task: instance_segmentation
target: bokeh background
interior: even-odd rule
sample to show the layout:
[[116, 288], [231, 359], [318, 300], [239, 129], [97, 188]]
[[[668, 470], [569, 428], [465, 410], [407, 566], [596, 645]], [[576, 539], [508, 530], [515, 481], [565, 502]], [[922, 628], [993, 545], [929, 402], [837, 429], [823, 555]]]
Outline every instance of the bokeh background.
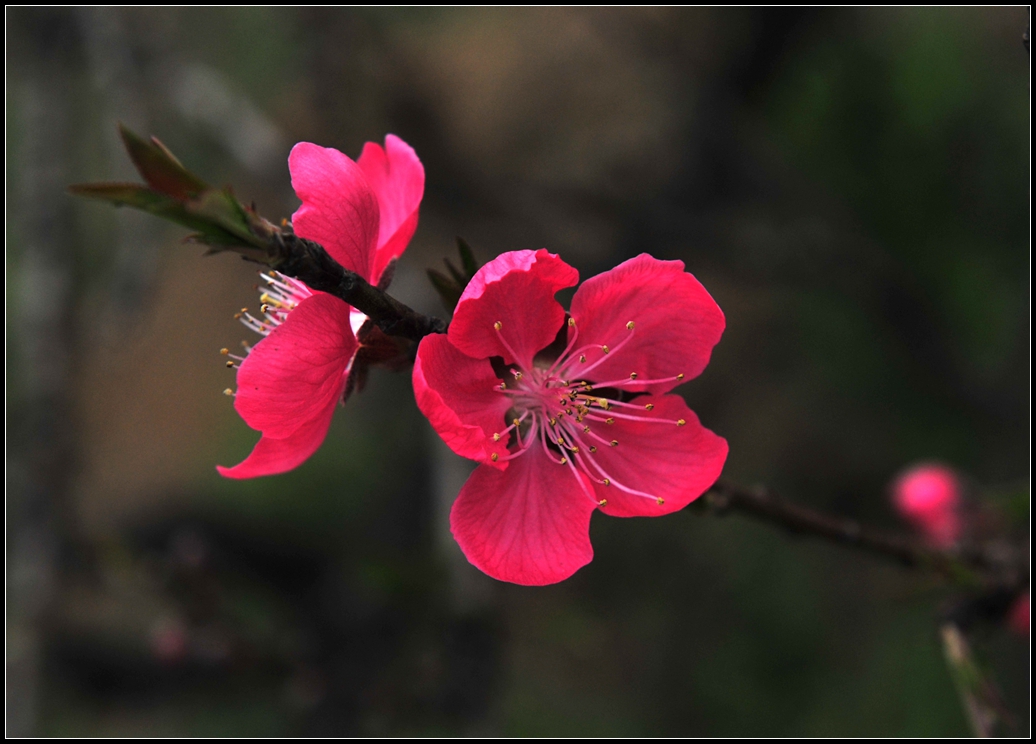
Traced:
[[[364, 142], [395, 132], [415, 147], [428, 173], [419, 229], [398, 270], [392, 293], [421, 310], [443, 313], [424, 275], [464, 236], [483, 262], [506, 250], [549, 247], [589, 277], [641, 252], [684, 261], [723, 307], [729, 326], [704, 375], [680, 389], [705, 424], [729, 440], [728, 480], [764, 484], [799, 502], [900, 530], [885, 490], [894, 473], [914, 461], [937, 459], [961, 469], [976, 490], [1028, 529], [1030, 59], [1023, 45], [1027, 8], [963, 10], [637, 10], [7, 9], [7, 733], [51, 735], [956, 735], [968, 730], [940, 651], [935, 619], [951, 593], [933, 579], [835, 546], [795, 538], [739, 516], [716, 517], [689, 510], [660, 520], [593, 518], [594, 561], [563, 584], [537, 590], [493, 582], [468, 565], [449, 535], [446, 514], [470, 467], [443, 447], [414, 406], [408, 376], [375, 372], [366, 390], [339, 412], [323, 449], [294, 473], [249, 482], [221, 481], [213, 466], [239, 462], [257, 439], [221, 392], [234, 382], [218, 350], [250, 337], [232, 313], [256, 303], [254, 266], [181, 243], [185, 231], [148, 217], [74, 199], [63, 190], [71, 182], [137, 179], [115, 135], [115, 121], [158, 136], [191, 168], [277, 219], [296, 209], [285, 158], [292, 144], [305, 139], [357, 156]], [[1021, 735], [1029, 732], [1029, 642], [988, 626], [973, 641], [995, 675]]]

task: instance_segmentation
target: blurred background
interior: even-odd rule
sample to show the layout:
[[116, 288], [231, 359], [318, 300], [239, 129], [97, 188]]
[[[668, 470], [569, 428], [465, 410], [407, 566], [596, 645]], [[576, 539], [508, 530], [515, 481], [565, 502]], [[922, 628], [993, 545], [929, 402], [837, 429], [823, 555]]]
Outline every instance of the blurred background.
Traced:
[[[257, 304], [255, 266], [181, 242], [186, 231], [153, 218], [70, 197], [63, 189], [75, 181], [138, 180], [116, 136], [115, 121], [161, 138], [189, 167], [278, 220], [296, 209], [285, 158], [295, 141], [308, 140], [358, 156], [364, 142], [395, 132], [415, 148], [428, 173], [419, 229], [397, 272], [392, 294], [423, 311], [443, 313], [425, 276], [463, 235], [483, 262], [506, 250], [548, 247], [589, 277], [641, 252], [685, 262], [725, 310], [728, 328], [705, 374], [680, 389], [704, 423], [731, 443], [725, 478], [746, 485], [765, 483], [792, 500], [901, 531], [885, 490], [896, 471], [920, 459], [950, 463], [1027, 535], [1029, 474], [1029, 57], [1022, 42], [1029, 14], [1025, 7], [963, 10], [639, 10], [7, 9], [7, 707], [9, 735], [961, 735], [969, 732], [940, 649], [935, 618], [952, 594], [931, 577], [734, 516], [716, 517], [689, 510], [660, 520], [593, 519], [594, 561], [565, 583], [537, 590], [494, 582], [467, 564], [448, 532], [447, 512], [471, 467], [444, 449], [414, 405], [408, 376], [375, 371], [366, 390], [338, 412], [326, 443], [311, 460], [290, 474], [246, 482], [221, 480], [214, 465], [239, 463], [257, 439], [221, 392], [234, 381], [218, 349], [253, 339], [232, 313]], [[1014, 734], [1029, 734], [1029, 641], [986, 626], [972, 640], [1015, 715]]]

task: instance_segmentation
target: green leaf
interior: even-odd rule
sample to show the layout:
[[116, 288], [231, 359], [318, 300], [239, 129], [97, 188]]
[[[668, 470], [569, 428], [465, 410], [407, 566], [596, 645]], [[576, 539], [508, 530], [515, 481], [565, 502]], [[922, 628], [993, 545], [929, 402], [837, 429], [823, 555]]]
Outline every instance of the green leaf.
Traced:
[[466, 276], [457, 269], [448, 258], [444, 258], [444, 263], [456, 284], [462, 289], [466, 286], [470, 278], [471, 277]]
[[156, 138], [152, 137], [150, 141], [146, 140], [119, 123], [118, 128], [128, 153], [138, 171], [144, 179], [154, 190], [180, 200], [195, 198], [210, 188], [206, 183], [186, 169], [174, 155]]
[[456, 306], [462, 292], [462, 288], [452, 279], [439, 271], [432, 269], [428, 269], [427, 273], [431, 282], [440, 296], [446, 309], [452, 313]]
[[469, 281], [478, 270], [479, 265], [469, 244], [462, 238], [458, 236], [456, 239], [461, 260], [462, 266], [466, 274]]

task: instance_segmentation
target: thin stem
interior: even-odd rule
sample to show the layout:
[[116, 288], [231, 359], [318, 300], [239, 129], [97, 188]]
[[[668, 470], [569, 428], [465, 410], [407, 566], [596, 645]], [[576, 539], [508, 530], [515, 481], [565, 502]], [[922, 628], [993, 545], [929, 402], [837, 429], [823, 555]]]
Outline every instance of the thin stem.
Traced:
[[813, 535], [844, 546], [862, 550], [891, 559], [903, 565], [931, 570], [958, 584], [977, 586], [997, 585], [1015, 587], [1028, 585], [1027, 557], [1020, 551], [995, 552], [981, 549], [941, 550], [932, 548], [915, 539], [892, 536], [861, 524], [855, 520], [822, 513], [785, 500], [764, 489], [750, 490], [721, 481], [716, 483], [699, 502], [715, 512], [739, 511], [762, 521], [781, 526], [794, 533]]

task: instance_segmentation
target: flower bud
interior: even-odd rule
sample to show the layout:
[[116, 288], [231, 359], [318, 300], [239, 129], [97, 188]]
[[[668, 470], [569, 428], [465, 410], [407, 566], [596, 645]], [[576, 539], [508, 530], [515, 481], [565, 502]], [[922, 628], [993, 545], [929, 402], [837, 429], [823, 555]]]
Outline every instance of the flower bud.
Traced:
[[892, 486], [892, 496], [895, 508], [901, 515], [923, 534], [929, 543], [935, 547], [944, 548], [952, 546], [960, 536], [961, 524], [959, 510], [961, 498], [961, 489], [959, 479], [955, 472], [947, 466], [935, 463], [927, 463], [912, 467], [898, 476]]

